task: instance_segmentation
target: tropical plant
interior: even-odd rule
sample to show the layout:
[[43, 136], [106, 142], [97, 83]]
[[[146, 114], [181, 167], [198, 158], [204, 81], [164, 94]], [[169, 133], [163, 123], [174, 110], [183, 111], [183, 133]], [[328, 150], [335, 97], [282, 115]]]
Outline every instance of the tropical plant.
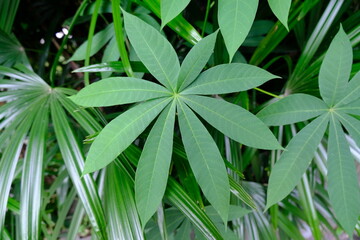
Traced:
[[[224, 0], [202, 2], [195, 0], [103, 0], [57, 3], [50, 1], [35, 1], [32, 6], [38, 14], [29, 22], [26, 2], [5, 0], [0, 3], [0, 193], [0, 239], [73, 239], [89, 235], [95, 239], [304, 239], [310, 231], [314, 239], [337, 239], [346, 232], [350, 237], [359, 236], [359, 202], [360, 124], [359, 21], [359, 4], [348, 0], [312, 1], [270, 0], [266, 1]], [[26, 30], [29, 34], [41, 32], [41, 45], [29, 45], [29, 40], [22, 34]], [[68, 12], [66, 6], [78, 7], [75, 13]], [[201, 8], [201, 20], [196, 16], [197, 6]], [[88, 36], [84, 42], [80, 36]]]

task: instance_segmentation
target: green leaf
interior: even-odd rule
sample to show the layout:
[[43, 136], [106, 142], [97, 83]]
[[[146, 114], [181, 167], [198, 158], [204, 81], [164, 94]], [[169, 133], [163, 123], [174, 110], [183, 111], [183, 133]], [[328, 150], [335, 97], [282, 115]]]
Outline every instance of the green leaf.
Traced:
[[28, 111], [14, 133], [9, 143], [3, 152], [0, 163], [0, 218], [0, 232], [3, 232], [7, 204], [11, 187], [19, 157], [21, 153], [23, 146], [23, 142], [37, 112], [37, 108], [33, 107]]
[[69, 98], [79, 105], [89, 107], [109, 106], [116, 105], [132, 103], [161, 97], [170, 96], [170, 92], [165, 88], [157, 84], [144, 80], [135, 78], [123, 77], [115, 77], [102, 80], [92, 84], [82, 89], [79, 93]]
[[360, 99], [356, 100], [350, 103], [340, 107], [337, 107], [334, 109], [339, 110], [342, 112], [345, 112], [351, 114], [359, 115], [360, 117]]
[[142, 224], [144, 227], [150, 218], [156, 211], [160, 204], [166, 188], [173, 147], [173, 137], [175, 118], [175, 102], [172, 102], [160, 115], [152, 129], [147, 139], [137, 167], [135, 178], [135, 195], [136, 203]]
[[350, 135], [359, 147], [360, 147], [360, 121], [357, 119], [341, 112], [335, 112], [337, 120], [338, 119], [343, 124]]
[[5, 33], [0, 28], [0, 64], [1, 64], [5, 66], [12, 66], [17, 63], [22, 63], [26, 65], [27, 67], [31, 69], [31, 67], [27, 57], [26, 54], [25, 50], [18, 41], [14, 35]]
[[328, 191], [331, 204], [334, 210], [335, 214], [341, 225], [348, 234], [351, 236], [357, 222], [360, 212], [360, 195], [355, 164], [349, 149], [349, 146], [346, 140], [340, 124], [336, 119], [336, 115], [332, 115], [330, 126], [328, 150], [328, 159], [327, 163], [328, 169]]
[[182, 12], [188, 4], [189, 4], [190, 0], [162, 0], [160, 1], [161, 17], [161, 28], [162, 28], [169, 22]]
[[232, 63], [230, 64], [224, 64], [216, 66], [207, 70], [199, 75], [195, 82], [194, 82], [181, 93], [184, 94], [220, 94], [236, 92], [243, 91], [256, 87], [266, 82], [271, 79], [278, 77], [258, 67], [246, 64], [238, 63]]
[[[62, 155], [64, 160], [65, 165], [73, 184], [89, 218], [92, 228], [98, 239], [107, 239], [106, 225], [105, 218], [100, 199], [98, 195], [98, 190], [93, 180], [92, 176], [88, 175], [81, 177], [81, 171], [84, 165], [84, 161], [82, 153], [78, 145], [78, 143], [68, 122], [68, 119], [65, 113], [57, 99], [53, 99], [50, 103], [51, 113], [51, 117], [53, 121], [56, 138]], [[57, 97], [61, 98], [61, 94], [56, 92]]]
[[333, 106], [335, 104], [345, 96], [347, 88], [348, 81], [350, 74], [352, 63], [352, 48], [349, 39], [341, 27], [340, 29], [332, 41], [321, 66], [319, 76], [319, 83], [320, 93], [323, 99], [329, 106]]
[[192, 95], [188, 95], [181, 98], [196, 112], [208, 122], [227, 136], [241, 143], [255, 148], [268, 149], [280, 149], [282, 148], [272, 133], [267, 127], [267, 126], [251, 113], [237, 105], [232, 104], [225, 101], [212, 98]]
[[[118, 49], [116, 37], [112, 37], [109, 43], [106, 47], [104, 51], [103, 58], [102, 56], [101, 62], [104, 63], [114, 61], [118, 61], [120, 57], [120, 54]], [[111, 76], [111, 72], [103, 72], [102, 71], [101, 76], [102, 79], [107, 78]], [[91, 66], [87, 66], [85, 67], [89, 67]], [[124, 71], [125, 73], [125, 70]]]
[[[125, 71], [124, 67], [122, 62], [118, 61], [113, 61], [115, 62], [106, 62], [98, 64], [95, 64], [76, 69], [72, 72], [115, 72], [124, 73]], [[143, 72], [147, 73], [148, 71], [144, 65], [140, 62], [131, 62], [131, 66], [134, 71], [137, 72]]]
[[360, 93], [359, 95], [360, 89], [360, 72], [358, 72], [347, 85], [346, 92], [345, 90], [346, 94], [345, 97], [339, 101], [336, 105], [337, 106], [341, 105], [341, 106], [352, 102], [360, 98]]
[[268, 0], [269, 5], [273, 12], [280, 21], [285, 27], [289, 32], [288, 23], [287, 25], [288, 20], [289, 12], [291, 4], [291, 0]]
[[258, 5], [258, 0], [219, 0], [218, 7], [218, 19], [221, 32], [224, 38], [225, 44], [229, 54], [230, 58], [230, 62], [234, 55], [237, 50], [243, 42], [249, 32], [255, 18], [256, 13]]
[[227, 222], [229, 208], [230, 192], [229, 182], [224, 162], [214, 141], [204, 126], [191, 110], [183, 103], [179, 99], [179, 122], [182, 139], [191, 168], [204, 194], [209, 201], [219, 214], [224, 222]]
[[222, 240], [223, 238], [219, 231], [214, 224], [205, 213], [190, 197], [184, 190], [175, 180], [170, 177], [168, 181], [168, 185], [165, 194], [166, 198], [186, 216], [192, 223], [207, 239], [212, 240]]
[[104, 201], [105, 209], [108, 214], [107, 215], [109, 235], [109, 239], [143, 240], [144, 238], [138, 214], [137, 215], [133, 189], [134, 185], [133, 181], [128, 176], [122, 165], [118, 161], [110, 164], [106, 169], [106, 173], [104, 189]]
[[38, 239], [40, 235], [41, 206], [42, 202], [43, 180], [43, 166], [44, 154], [46, 146], [46, 138], [48, 130], [48, 115], [49, 111], [48, 104], [46, 102], [39, 106], [38, 111], [33, 123], [29, 136], [26, 152], [24, 159], [21, 183], [20, 216], [21, 238], [24, 239]]
[[[105, 29], [95, 34], [92, 40], [90, 55], [91, 56], [92, 56], [96, 53], [110, 40], [113, 35], [114, 37], [114, 29], [113, 24], [109, 24]], [[86, 41], [78, 48], [77, 48], [75, 52], [70, 59], [67, 60], [67, 62], [84, 60], [86, 58], [86, 54], [87, 46], [88, 42]]]
[[200, 41], [192, 48], [185, 58], [181, 65], [180, 71], [178, 79], [178, 87], [179, 91], [181, 91], [194, 81], [200, 73], [208, 61], [210, 57], [213, 52], [216, 40], [217, 34], [219, 32], [214, 32], [216, 33], [211, 34]]
[[[252, 210], [244, 208], [245, 207], [234, 205], [230, 205], [229, 208], [229, 219], [227, 220], [232, 221], [241, 218], [251, 212], [252, 212]], [[217, 222], [221, 222], [221, 219], [215, 209], [211, 206], [206, 206], [205, 209], [206, 214], [212, 219]]]
[[279, 159], [275, 164], [271, 172], [268, 189], [267, 201], [266, 208], [267, 208], [280, 201], [289, 194], [298, 183], [309, 165], [320, 142], [324, 134], [327, 127], [329, 118], [328, 114], [323, 114], [323, 115], [314, 120], [293, 137]]
[[131, 43], [134, 48], [137, 55], [151, 73], [158, 81], [169, 89], [175, 89], [176, 83], [180, 68], [180, 66], [177, 55], [174, 49], [165, 37], [160, 34], [157, 30], [140, 19], [124, 11], [123, 10], [125, 22], [125, 28]]
[[317, 116], [328, 111], [328, 106], [321, 100], [317, 98], [310, 95], [304, 94], [293, 94], [282, 99], [262, 109], [257, 115], [265, 124], [272, 126], [277, 126], [289, 124], [304, 121]]
[[83, 175], [100, 169], [106, 166], [112, 161], [134, 141], [145, 129], [166, 105], [171, 100], [168, 98], [163, 98], [142, 103], [134, 107], [120, 115], [109, 123], [104, 128], [96, 138], [90, 148], [83, 173]]

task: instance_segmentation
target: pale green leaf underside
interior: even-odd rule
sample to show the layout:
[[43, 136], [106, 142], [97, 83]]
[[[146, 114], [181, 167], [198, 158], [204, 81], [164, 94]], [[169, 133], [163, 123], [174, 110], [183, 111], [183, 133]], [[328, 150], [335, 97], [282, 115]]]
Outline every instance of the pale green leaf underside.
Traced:
[[292, 139], [279, 159], [275, 164], [271, 172], [269, 183], [266, 208], [267, 208], [280, 201], [290, 193], [299, 182], [310, 163], [327, 127], [329, 118], [328, 114], [324, 114], [313, 121], [304, 128], [296, 135]]
[[279, 20], [286, 28], [288, 30], [289, 30], [288, 27], [287, 21], [288, 23], [288, 17], [291, 4], [291, 0], [268, 0], [269, 5], [273, 12]]
[[160, 1], [161, 15], [161, 28], [162, 28], [169, 22], [183, 11], [188, 4], [189, 4], [190, 0], [162, 0]]
[[336, 118], [343, 124], [350, 135], [356, 143], [359, 148], [360, 146], [360, 121], [357, 119], [341, 112], [337, 112]]
[[218, 7], [218, 18], [219, 24], [225, 43], [227, 49], [229, 53], [230, 58], [230, 62], [234, 55], [237, 50], [244, 41], [246, 37], [249, 32], [255, 18], [256, 13], [258, 5], [258, 0], [219, 0]]
[[222, 100], [206, 97], [190, 95], [186, 95], [182, 99], [196, 112], [208, 122], [227, 136], [239, 142], [251, 147], [263, 149], [280, 149], [282, 148], [272, 133], [263, 122], [260, 121], [256, 116], [237, 105], [232, 104]]
[[144, 147], [137, 167], [135, 179], [135, 195], [136, 203], [142, 224], [144, 227], [150, 218], [156, 211], [160, 204], [166, 188], [173, 146], [173, 137], [175, 117], [175, 111], [176, 105], [173, 101], [160, 115], [152, 129], [147, 139]]
[[79, 105], [87, 107], [93, 107], [108, 106], [132, 103], [136, 102], [143, 101], [155, 98], [170, 96], [170, 92], [165, 88], [158, 84], [152, 83], [152, 82], [140, 79], [127, 77], [115, 77], [102, 80], [92, 84], [84, 88], [77, 94], [69, 98]]
[[258, 67], [246, 64], [238, 63], [233, 63], [229, 64], [225, 64], [216, 66], [211, 68], [200, 74], [198, 78], [188, 87], [181, 94], [222, 94], [243, 91], [256, 87], [266, 82], [271, 79], [278, 77]]
[[[92, 40], [90, 56], [92, 56], [96, 53], [110, 40], [113, 35], [114, 37], [114, 31], [113, 24], [111, 23], [103, 30], [99, 32], [94, 35]], [[88, 42], [86, 40], [75, 52], [67, 62], [84, 60], [86, 57], [87, 46]]]
[[358, 219], [360, 212], [360, 199], [359, 186], [357, 180], [357, 176], [356, 169], [353, 158], [350, 152], [348, 144], [346, 140], [340, 124], [333, 115], [330, 122], [330, 126], [328, 150], [328, 160], [327, 164], [328, 168], [328, 190], [330, 201], [334, 210], [335, 214], [341, 225], [348, 234], [352, 234]]
[[358, 72], [347, 85], [345, 98], [341, 99], [339, 103], [337, 103], [337, 106], [341, 105], [339, 104], [344, 105], [350, 103], [360, 98], [360, 72]]
[[192, 47], [190, 51], [187, 55], [182, 63], [178, 79], [178, 87], [179, 91], [181, 91], [194, 81], [200, 73], [208, 61], [210, 57], [213, 52], [216, 40], [217, 34], [219, 32], [214, 32], [214, 33], [204, 38], [200, 41], [193, 47]]
[[321, 66], [319, 76], [319, 83], [320, 93], [323, 99], [329, 106], [333, 106], [335, 104], [345, 96], [346, 92], [352, 64], [352, 49], [351, 44], [347, 36], [341, 26], [340, 29], [332, 41]]
[[160, 34], [157, 30], [140, 19], [124, 11], [123, 11], [125, 22], [125, 29], [131, 43], [135, 50], [136, 54], [149, 71], [158, 81], [169, 89], [173, 89], [176, 87], [176, 83], [180, 68], [180, 66], [177, 55], [174, 49], [165, 37]]
[[230, 191], [229, 182], [224, 162], [214, 141], [204, 126], [191, 110], [183, 103], [179, 99], [179, 122], [182, 139], [191, 168], [204, 194], [211, 204], [218, 212], [224, 222], [227, 221], [229, 209]]
[[321, 100], [317, 98], [310, 95], [304, 94], [295, 94], [286, 97], [262, 109], [256, 116], [262, 120], [266, 124], [272, 126], [277, 126], [289, 124], [304, 121], [317, 116], [328, 111], [327, 105]]
[[139, 104], [117, 117], [108, 124], [105, 127], [96, 138], [90, 148], [83, 173], [86, 174], [101, 169], [110, 163], [136, 139], [159, 113], [166, 105], [170, 100], [170, 98], [163, 98], [161, 99], [153, 100]]

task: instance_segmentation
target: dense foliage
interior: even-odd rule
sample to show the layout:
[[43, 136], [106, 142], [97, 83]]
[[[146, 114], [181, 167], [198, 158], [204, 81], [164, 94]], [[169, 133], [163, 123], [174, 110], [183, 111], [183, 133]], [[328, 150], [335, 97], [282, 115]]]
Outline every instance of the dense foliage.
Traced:
[[95, 239], [307, 239], [333, 239], [358, 237], [360, 233], [360, 193], [359, 189], [360, 137], [360, 79], [359, 66], [360, 19], [359, 2], [348, 0], [267, 0], [130, 0], [36, 1], [2, 0], [0, 7], [0, 239], [73, 239], [90, 235]]

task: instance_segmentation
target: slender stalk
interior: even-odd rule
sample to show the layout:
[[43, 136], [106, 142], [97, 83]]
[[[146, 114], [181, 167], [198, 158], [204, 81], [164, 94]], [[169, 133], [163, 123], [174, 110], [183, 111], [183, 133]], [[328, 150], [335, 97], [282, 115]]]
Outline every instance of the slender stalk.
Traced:
[[[90, 63], [90, 57], [91, 51], [92, 41], [94, 34], [96, 24], [98, 16], [98, 12], [101, 5], [102, 0], [96, 0], [95, 7], [91, 20], [90, 27], [88, 34], [88, 42], [86, 52], [85, 62], [85, 66], [88, 66]], [[88, 86], [89, 84], [89, 74], [90, 73], [86, 72], [84, 74], [84, 82], [85, 86]]]
[[205, 30], [207, 23], [209, 13], [210, 9], [210, 0], [207, 0], [207, 3], [205, 16], [202, 30], [201, 35], [201, 37], [204, 37]]
[[112, 0], [112, 10], [114, 25], [116, 38], [122, 62], [123, 62], [124, 70], [128, 77], [133, 77], [134, 75], [133, 71], [131, 67], [127, 51], [126, 49], [122, 23], [122, 19], [120, 11], [120, 0]]
[[68, 34], [64, 36], [63, 40], [61, 44], [60, 48], [57, 53], [54, 59], [50, 72], [50, 82], [52, 87], [54, 87], [54, 81], [56, 73], [56, 68], [58, 64], [59, 60], [60, 57], [62, 53], [70, 35], [78, 18], [80, 14], [85, 8], [88, 3], [88, 0], [84, 0], [76, 12], [71, 22], [69, 27]]
[[283, 99], [283, 97], [276, 95], [265, 90], [258, 88], [253, 88], [256, 90], [270, 96], [281, 99], [282, 97]]

